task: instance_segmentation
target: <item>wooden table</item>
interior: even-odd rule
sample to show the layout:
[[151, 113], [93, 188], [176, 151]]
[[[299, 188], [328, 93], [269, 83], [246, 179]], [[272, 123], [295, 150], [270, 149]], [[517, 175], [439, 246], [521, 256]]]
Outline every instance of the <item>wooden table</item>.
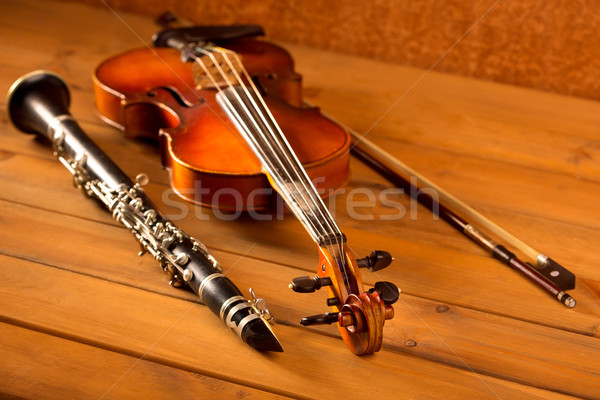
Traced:
[[325, 293], [297, 294], [286, 287], [293, 277], [315, 273], [317, 250], [298, 222], [289, 216], [282, 220], [258, 221], [243, 217], [229, 222], [219, 219], [210, 211], [179, 202], [168, 190], [168, 174], [161, 169], [157, 150], [152, 144], [130, 141], [100, 121], [94, 111], [91, 72], [98, 63], [112, 54], [147, 43], [157, 28], [149, 18], [71, 3], [5, 0], [0, 5], [1, 93], [5, 93], [18, 76], [36, 69], [48, 69], [61, 74], [70, 85], [73, 99], [71, 110], [88, 134], [132, 177], [143, 170], [152, 178], [147, 192], [181, 228], [205, 242], [241, 289], [252, 288], [267, 301], [278, 322], [274, 328], [285, 350], [282, 354], [261, 354], [240, 341], [190, 293], [167, 286], [167, 277], [150, 256], [138, 257], [135, 241], [104, 211], [72, 189], [68, 172], [54, 159], [48, 145], [17, 132], [3, 115], [0, 133], [0, 281], [0, 390], [4, 397], [73, 399], [108, 398], [338, 398], [499, 399], [600, 398], [600, 270], [598, 201], [600, 193], [600, 103], [419, 70], [288, 45], [304, 78], [306, 98], [361, 133], [373, 128], [367, 137], [534, 247], [543, 250], [577, 275], [577, 288], [570, 293], [579, 303], [571, 311], [420, 207], [412, 207], [406, 195], [389, 198], [399, 203], [392, 207], [369, 201], [364, 188], [378, 196], [391, 185], [356, 160], [351, 160], [352, 178], [348, 187], [330, 204], [353, 249], [362, 256], [377, 248], [392, 252], [396, 262], [376, 275], [364, 274], [367, 284], [389, 279], [403, 289], [394, 319], [386, 324], [383, 350], [375, 355], [358, 357], [349, 352], [333, 327], [304, 329], [298, 322], [301, 317], [325, 311]]

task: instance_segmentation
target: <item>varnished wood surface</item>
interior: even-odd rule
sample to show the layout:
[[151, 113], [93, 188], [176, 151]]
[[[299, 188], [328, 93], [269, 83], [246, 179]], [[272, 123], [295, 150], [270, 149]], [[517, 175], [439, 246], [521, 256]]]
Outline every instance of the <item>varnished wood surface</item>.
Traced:
[[[62, 75], [71, 87], [73, 102], [71, 109], [89, 135], [132, 177], [143, 170], [152, 178], [147, 192], [182, 229], [204, 241], [225, 267], [226, 272], [242, 290], [252, 287], [266, 299], [279, 324], [274, 328], [285, 350], [282, 354], [260, 354], [244, 344], [190, 293], [169, 287], [158, 265], [149, 257], [138, 257], [136, 242], [103, 211], [72, 188], [68, 172], [55, 160], [46, 144], [17, 132], [2, 115], [0, 135], [0, 291], [0, 391], [5, 398], [300, 398], [497, 399], [600, 398], [600, 269], [598, 200], [600, 196], [600, 103], [369, 61], [288, 45], [304, 78], [306, 98], [360, 132], [371, 130], [368, 137], [538, 250], [543, 250], [577, 275], [576, 308], [569, 310], [418, 206], [414, 219], [406, 196], [391, 197], [407, 210], [404, 218], [388, 220], [400, 210], [369, 202], [364, 188], [378, 195], [390, 185], [354, 159], [350, 186], [330, 204], [353, 249], [361, 256], [376, 248], [388, 250], [396, 257], [391, 268], [362, 276], [369, 285], [378, 280], [394, 281], [403, 291], [393, 320], [386, 324], [383, 351], [368, 357], [356, 357], [345, 348], [334, 327], [304, 329], [297, 323], [301, 317], [325, 311], [324, 293], [298, 295], [286, 288], [291, 278], [315, 272], [318, 252], [296, 220], [257, 221], [245, 216], [233, 221], [221, 221], [210, 211], [181, 203], [168, 190], [168, 175], [160, 168], [157, 150], [150, 144], [130, 141], [100, 121], [93, 111], [91, 70], [108, 55], [147, 43], [156, 27], [149, 18], [80, 5], [29, 0], [0, 2], [1, 64], [0, 89], [4, 94], [16, 78], [35, 69], [50, 69]], [[365, 202], [349, 211], [346, 206], [351, 198]]]

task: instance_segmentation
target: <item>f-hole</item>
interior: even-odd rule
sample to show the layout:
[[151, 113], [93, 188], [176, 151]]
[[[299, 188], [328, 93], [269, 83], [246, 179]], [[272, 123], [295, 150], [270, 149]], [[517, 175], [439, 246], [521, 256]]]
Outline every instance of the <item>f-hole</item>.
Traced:
[[152, 98], [157, 96], [157, 91], [162, 90], [168, 92], [171, 96], [179, 105], [183, 107], [190, 108], [198, 106], [204, 104], [205, 100], [201, 98], [197, 99], [199, 100], [197, 104], [192, 103], [182, 97], [182, 95], [176, 90], [171, 87], [165, 86], [159, 86], [152, 89], [147, 92], [147, 96]]

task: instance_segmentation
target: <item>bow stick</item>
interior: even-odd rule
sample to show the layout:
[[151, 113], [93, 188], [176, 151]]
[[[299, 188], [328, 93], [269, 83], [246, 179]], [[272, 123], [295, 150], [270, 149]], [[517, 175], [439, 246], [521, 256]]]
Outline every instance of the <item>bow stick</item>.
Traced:
[[[416, 200], [480, 246], [492, 254], [496, 258], [522, 274], [569, 308], [575, 307], [576, 301], [565, 291], [575, 288], [575, 275], [546, 255], [537, 251], [500, 227], [396, 158], [366, 138], [326, 113], [322, 114], [344, 127], [350, 133], [352, 140], [351, 153], [391, 182], [401, 188]], [[509, 243], [527, 256], [536, 260], [537, 266], [523, 261], [501, 244], [497, 243], [472, 224], [477, 224]], [[435, 190], [439, 196], [439, 200], [434, 199], [422, 191], [425, 189]], [[418, 187], [410, 178], [415, 178], [422, 184]], [[473, 223], [467, 222], [465, 218], [472, 219]]]

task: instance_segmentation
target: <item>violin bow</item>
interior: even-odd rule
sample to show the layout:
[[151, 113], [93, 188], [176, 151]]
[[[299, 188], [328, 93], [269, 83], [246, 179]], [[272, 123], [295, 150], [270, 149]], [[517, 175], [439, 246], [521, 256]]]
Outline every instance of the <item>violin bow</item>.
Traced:
[[[575, 307], [576, 301], [565, 291], [575, 289], [575, 275], [558, 263], [544, 254], [535, 250], [485, 217], [390, 154], [343, 123], [321, 110], [321, 114], [345, 128], [352, 138], [351, 153], [391, 182], [410, 194], [416, 200], [487, 251], [494, 257], [516, 270], [569, 308]], [[468, 218], [507, 242], [530, 258], [536, 260], [536, 265], [521, 260], [503, 245], [496, 242], [471, 223], [463, 218]], [[166, 28], [189, 27], [191, 23], [172, 13], [165, 13], [155, 20], [158, 24]], [[424, 188], [434, 190], [438, 193], [439, 201], [423, 193]], [[422, 183], [419, 187], [410, 181], [412, 176]], [[309, 102], [304, 100], [305, 105], [315, 107]], [[462, 218], [457, 214], [463, 214]]]
[[[546, 255], [537, 251], [434, 183], [346, 125], [321, 111], [322, 114], [347, 129], [352, 139], [351, 153], [360, 160], [395, 185], [401, 188], [415, 200], [428, 208], [434, 213], [488, 252], [495, 258], [522, 274], [532, 282], [547, 292], [568, 308], [574, 308], [577, 302], [565, 291], [575, 289], [575, 275]], [[496, 242], [473, 224], [477, 224], [508, 243], [527, 256], [536, 260], [536, 265], [521, 260], [503, 245]], [[424, 193], [424, 190], [432, 190], [438, 193], [439, 201]], [[418, 185], [413, 182], [414, 177], [422, 184]], [[468, 223], [467, 219], [474, 221]]]

